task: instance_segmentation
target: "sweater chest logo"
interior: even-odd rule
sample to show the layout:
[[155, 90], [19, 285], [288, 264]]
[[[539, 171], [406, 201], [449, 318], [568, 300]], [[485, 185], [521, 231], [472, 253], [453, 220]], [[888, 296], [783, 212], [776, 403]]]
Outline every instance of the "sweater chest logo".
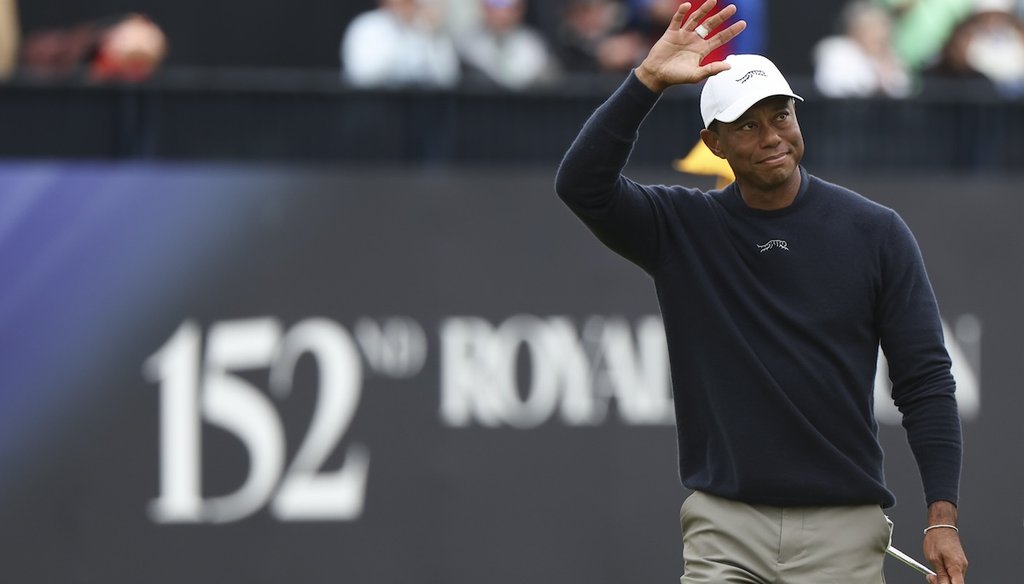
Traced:
[[774, 250], [790, 251], [787, 242], [784, 240], [778, 239], [774, 239], [762, 244], [757, 244], [760, 254]]

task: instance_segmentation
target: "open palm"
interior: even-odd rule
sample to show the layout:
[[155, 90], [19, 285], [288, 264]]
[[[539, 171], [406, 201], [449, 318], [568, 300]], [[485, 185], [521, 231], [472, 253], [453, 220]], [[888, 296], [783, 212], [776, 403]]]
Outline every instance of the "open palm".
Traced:
[[689, 1], [681, 4], [674, 15], [666, 31], [654, 45], [645, 59], [637, 69], [637, 77], [653, 90], [660, 91], [672, 85], [700, 82], [710, 76], [730, 68], [725, 62], [714, 62], [701, 66], [701, 62], [710, 52], [728, 42], [744, 30], [747, 24], [741, 20], [712, 36], [705, 38], [700, 34], [715, 30], [736, 13], [735, 5], [730, 4], [712, 17], [704, 19], [717, 2], [713, 0], [707, 0], [687, 19], [686, 14], [691, 8]]

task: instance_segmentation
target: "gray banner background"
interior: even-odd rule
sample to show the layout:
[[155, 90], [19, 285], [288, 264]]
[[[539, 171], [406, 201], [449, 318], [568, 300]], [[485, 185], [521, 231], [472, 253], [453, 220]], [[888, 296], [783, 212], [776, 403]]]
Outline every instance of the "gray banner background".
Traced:
[[[87, 166], [36, 164], [1, 167], [5, 207], [2, 264], [9, 279], [0, 317], [6, 434], [0, 449], [0, 577], [10, 582], [508, 582], [670, 582], [679, 577], [678, 507], [686, 493], [676, 479], [674, 433], [670, 425], [633, 426], [612, 410], [600, 424], [574, 425], [554, 415], [531, 428], [446, 424], [441, 415], [441, 329], [451, 317], [478, 317], [495, 326], [516, 315], [568, 318], [578, 334], [593, 316], [623, 317], [633, 324], [658, 310], [646, 275], [604, 249], [552, 194], [553, 171], [503, 169], [448, 172], [236, 166]], [[237, 522], [158, 524], [147, 510], [160, 491], [160, 405], [158, 385], [143, 374], [143, 365], [185, 321], [196, 322], [207, 342], [211, 325], [237, 319], [273, 316], [286, 330], [310, 317], [323, 317], [351, 331], [367, 319], [380, 323], [397, 315], [421, 325], [427, 348], [422, 367], [401, 380], [375, 370], [364, 353], [358, 406], [323, 470], [338, 469], [352, 444], [365, 445], [371, 458], [361, 516], [350, 521], [282, 521], [264, 507]], [[972, 314], [982, 326], [979, 352], [971, 357], [980, 381], [980, 413], [966, 423], [961, 525], [974, 582], [1012, 582], [1022, 544], [1022, 394], [1018, 388], [1024, 286], [1018, 225], [1024, 213], [1018, 177], [855, 176], [824, 176], [899, 210], [919, 239], [946, 321]], [[900, 501], [889, 513], [896, 523], [895, 545], [919, 558], [924, 511], [918, 475], [899, 426], [882, 426], [889, 482]], [[229, 493], [245, 479], [250, 464], [242, 442], [225, 430], [203, 423], [201, 456], [203, 496]], [[317, 369], [299, 360], [290, 397], [272, 402], [284, 426], [286, 460], [292, 461], [316, 411]], [[895, 584], [921, 581], [915, 573], [890, 562], [886, 577]], [[638, 179], [667, 183], [684, 177], [669, 172], [639, 170]], [[515, 361], [521, 380], [538, 373], [523, 350]], [[34, 256], [62, 235], [75, 243], [42, 258]], [[266, 370], [239, 374], [255, 387], [268, 387]], [[31, 200], [30, 211], [14, 212], [10, 201]]]

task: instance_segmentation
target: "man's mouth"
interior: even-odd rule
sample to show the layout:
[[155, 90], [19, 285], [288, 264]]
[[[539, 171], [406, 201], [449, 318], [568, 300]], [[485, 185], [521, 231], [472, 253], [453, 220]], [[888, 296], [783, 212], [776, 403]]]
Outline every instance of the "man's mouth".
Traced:
[[760, 160], [759, 163], [762, 164], [771, 164], [779, 162], [785, 159], [789, 155], [788, 151], [775, 154]]

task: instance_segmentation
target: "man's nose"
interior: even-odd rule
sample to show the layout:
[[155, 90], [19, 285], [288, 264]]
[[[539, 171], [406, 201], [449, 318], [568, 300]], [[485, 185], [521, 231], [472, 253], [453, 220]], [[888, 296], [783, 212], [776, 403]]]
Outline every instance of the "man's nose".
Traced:
[[781, 142], [781, 138], [776, 128], [770, 124], [763, 124], [761, 134], [761, 142], [764, 147], [772, 147], [776, 146]]

